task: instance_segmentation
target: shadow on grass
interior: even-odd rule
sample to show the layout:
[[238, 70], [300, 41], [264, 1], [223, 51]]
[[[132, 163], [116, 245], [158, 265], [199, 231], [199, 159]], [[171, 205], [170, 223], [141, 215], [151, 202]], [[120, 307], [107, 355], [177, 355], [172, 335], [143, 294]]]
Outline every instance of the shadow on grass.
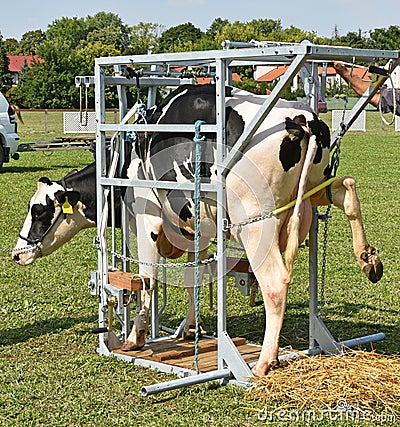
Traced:
[[[61, 165], [54, 165], [46, 167], [38, 166], [14, 166], [8, 167], [3, 165], [3, 167], [0, 173], [12, 173], [16, 174], [25, 173], [34, 173], [42, 171], [45, 172], [49, 171], [53, 171], [57, 172], [58, 169], [72, 169], [76, 168], [76, 165], [63, 165], [59, 164]], [[80, 169], [85, 167], [83, 164], [80, 168]], [[60, 177], [56, 179], [62, 179], [61, 175]]]
[[[72, 328], [81, 323], [97, 325], [97, 318], [94, 314], [93, 316], [79, 317], [52, 318], [36, 321], [19, 328], [0, 330], [0, 346], [7, 346], [19, 343], [24, 342], [30, 339], [48, 334], [56, 334], [64, 330], [72, 329]], [[76, 332], [79, 334], [88, 333], [90, 329], [83, 329]]]
[[[397, 338], [400, 334], [400, 324], [394, 320], [399, 315], [396, 310], [388, 308], [381, 309], [373, 306], [353, 303], [346, 303], [333, 307], [327, 307], [323, 320], [334, 339], [339, 342], [383, 332], [387, 338], [379, 344], [379, 351], [389, 354], [398, 353], [399, 349]], [[309, 345], [309, 318], [308, 301], [288, 304], [281, 333], [281, 347], [291, 347], [297, 350], [307, 349]], [[263, 309], [255, 308], [253, 312], [237, 316], [227, 316], [227, 329], [230, 337], [244, 337], [250, 342], [262, 345], [265, 325], [265, 317]], [[215, 335], [217, 322], [217, 315], [202, 315], [203, 324], [208, 334]], [[165, 311], [163, 315], [162, 323], [172, 328], [177, 327], [176, 316]], [[371, 349], [371, 344], [365, 344], [364, 348]], [[361, 318], [360, 312], [365, 312]], [[335, 320], [334, 316], [341, 317]]]

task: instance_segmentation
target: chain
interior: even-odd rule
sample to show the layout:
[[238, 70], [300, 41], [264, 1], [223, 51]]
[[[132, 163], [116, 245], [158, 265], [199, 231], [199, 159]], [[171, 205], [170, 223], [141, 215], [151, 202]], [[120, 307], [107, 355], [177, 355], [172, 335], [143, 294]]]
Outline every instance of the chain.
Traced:
[[326, 267], [327, 253], [328, 231], [328, 223], [330, 216], [331, 205], [328, 205], [325, 215], [320, 215], [318, 218], [324, 222], [323, 239], [323, 243], [322, 262], [321, 267], [320, 290], [319, 313], [322, 318], [324, 316], [325, 298], [325, 285]]
[[223, 221], [223, 231], [227, 231], [235, 227], [241, 227], [245, 225], [260, 221], [262, 220], [271, 218], [275, 216], [275, 213], [272, 211], [267, 213], [251, 218], [235, 223], [229, 223], [226, 217]]
[[4, 248], [0, 248], [0, 253], [10, 253], [14, 252], [23, 253], [27, 253], [31, 252], [35, 249], [37, 245], [31, 245], [27, 246], [19, 248], [8, 249]]
[[[139, 264], [152, 267], [168, 268], [191, 267], [196, 267], [196, 261], [181, 263], [156, 263], [141, 261], [121, 254], [117, 252], [110, 249], [106, 249], [108, 253], [114, 256], [122, 261], [129, 262], [136, 264]], [[208, 259], [200, 261], [201, 265], [206, 265], [216, 261], [216, 254], [212, 254]], [[98, 239], [99, 238], [95, 238], [93, 243], [100, 251], [100, 245]]]

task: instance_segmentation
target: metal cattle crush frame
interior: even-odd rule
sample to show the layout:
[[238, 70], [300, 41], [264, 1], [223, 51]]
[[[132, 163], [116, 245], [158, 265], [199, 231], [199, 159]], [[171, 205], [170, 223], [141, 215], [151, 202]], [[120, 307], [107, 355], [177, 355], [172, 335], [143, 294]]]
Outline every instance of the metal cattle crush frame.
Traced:
[[[169, 382], [143, 387], [142, 395], [149, 394], [213, 380], [220, 380], [224, 384], [231, 382], [247, 386], [252, 375], [248, 360], [240, 353], [238, 340], [230, 337], [227, 331], [226, 306], [226, 278], [227, 274], [226, 237], [222, 227], [225, 216], [225, 175], [238, 156], [295, 75], [301, 72], [309, 103], [317, 112], [318, 98], [318, 63], [335, 61], [371, 63], [382, 60], [387, 60], [386, 67], [390, 76], [400, 56], [400, 51], [371, 50], [332, 46], [320, 46], [305, 42], [298, 44], [265, 43], [227, 43], [223, 50], [129, 56], [108, 57], [96, 59], [94, 80], [96, 109], [97, 213], [99, 255], [98, 260], [98, 270], [93, 272], [89, 283], [92, 293], [99, 296], [99, 326], [96, 331], [99, 335], [99, 354], [109, 355], [141, 365], [177, 374], [180, 378]], [[142, 180], [138, 181], [117, 178], [112, 165], [108, 170], [106, 164], [106, 133], [117, 132], [123, 142], [127, 132], [175, 131], [194, 133], [193, 125], [162, 125], [128, 124], [126, 88], [133, 85], [149, 86], [149, 107], [155, 103], [156, 87], [175, 86], [191, 80], [181, 78], [183, 74], [174, 67], [181, 67], [195, 71], [200, 68], [213, 76], [216, 88], [216, 105], [217, 117], [215, 125], [202, 124], [201, 132], [214, 132], [217, 136], [217, 184], [201, 184], [204, 190], [216, 192], [218, 205], [217, 222], [217, 339], [210, 344], [216, 352], [216, 367], [199, 373], [187, 366], [178, 366], [171, 362], [165, 363], [164, 352], [157, 359], [154, 348], [150, 357], [146, 357], [145, 349], [132, 355], [119, 353], [117, 349], [130, 332], [130, 307], [126, 302], [132, 293], [140, 289], [131, 281], [132, 286], [120, 286], [118, 280], [111, 281], [109, 272], [110, 264], [115, 267], [116, 227], [111, 228], [111, 236], [107, 235], [106, 218], [109, 213], [115, 225], [114, 211], [108, 212], [106, 198], [118, 187], [154, 187], [168, 189], [194, 190], [194, 183], [158, 182]], [[225, 120], [225, 95], [224, 86], [231, 83], [231, 66], [250, 65], [288, 64], [287, 70], [230, 152], [226, 152], [224, 126]], [[314, 209], [313, 222], [310, 234], [309, 263], [310, 284], [309, 289], [309, 348], [304, 353], [339, 353], [343, 345], [351, 347], [383, 339], [385, 334], [377, 334], [341, 342], [336, 342], [318, 314], [318, 211]], [[380, 76], [377, 83], [371, 86], [358, 102], [342, 124], [332, 135], [331, 150], [335, 149], [344, 134], [388, 76]], [[177, 333], [171, 330], [169, 336], [159, 336], [159, 314], [157, 290], [153, 293], [151, 325], [152, 335], [148, 342], [149, 346], [167, 347], [169, 340], [176, 341]], [[120, 124], [105, 124], [105, 89], [108, 84], [118, 88], [120, 119]], [[122, 254], [126, 256], [128, 236], [128, 217], [126, 209], [122, 209]], [[116, 154], [124, 158], [124, 143], [111, 145], [111, 157]], [[112, 330], [114, 316], [120, 324], [119, 338]], [[121, 266], [123, 272], [129, 272], [129, 257], [124, 257]], [[127, 66], [134, 70], [142, 69], [131, 78], [127, 79]], [[193, 355], [193, 348], [182, 348], [181, 355]], [[163, 283], [164, 303], [166, 303], [166, 287]], [[293, 357], [290, 353], [280, 358]]]

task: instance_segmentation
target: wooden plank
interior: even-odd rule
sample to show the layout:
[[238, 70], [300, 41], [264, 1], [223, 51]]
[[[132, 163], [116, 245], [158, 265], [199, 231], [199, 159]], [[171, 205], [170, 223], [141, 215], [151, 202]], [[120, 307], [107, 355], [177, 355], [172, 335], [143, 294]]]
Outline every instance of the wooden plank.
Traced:
[[[132, 357], [155, 361], [182, 368], [191, 370], [195, 370], [194, 361], [195, 346], [193, 341], [186, 341], [180, 338], [151, 343], [146, 345], [142, 350], [138, 350], [123, 352], [120, 350], [114, 350], [114, 352], [126, 355]], [[199, 343], [199, 353], [198, 364], [200, 372], [209, 372], [218, 369], [218, 343], [217, 339], [212, 339], [202, 338]], [[260, 346], [251, 345], [247, 344], [245, 337], [236, 337], [231, 339], [238, 349], [246, 363], [249, 363], [257, 361], [261, 350]]]
[[[195, 352], [194, 342], [190, 348], [182, 349], [176, 349], [153, 355], [153, 359], [160, 362], [172, 359], [177, 359], [188, 356], [194, 356]], [[205, 353], [217, 350], [217, 339], [212, 339], [210, 340], [200, 340], [198, 347], [198, 353]], [[232, 340], [235, 345], [238, 346], [242, 345], [246, 342], [246, 338], [233, 338]]]
[[[108, 271], [108, 279], [110, 284], [116, 287], [128, 290], [129, 291], [139, 291], [143, 289], [143, 283], [140, 277], [130, 272], [124, 272], [116, 270], [114, 271]], [[149, 286], [149, 282], [150, 278], [144, 278], [146, 286], [147, 287]]]

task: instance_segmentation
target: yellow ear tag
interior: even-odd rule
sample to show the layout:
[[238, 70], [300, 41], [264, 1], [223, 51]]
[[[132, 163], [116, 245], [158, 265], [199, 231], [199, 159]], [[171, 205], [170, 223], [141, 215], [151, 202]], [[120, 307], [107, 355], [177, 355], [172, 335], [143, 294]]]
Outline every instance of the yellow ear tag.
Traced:
[[65, 200], [62, 206], [62, 210], [64, 214], [73, 214], [73, 209], [71, 205], [70, 205], [68, 201], [68, 197], [66, 196], [65, 195]]

